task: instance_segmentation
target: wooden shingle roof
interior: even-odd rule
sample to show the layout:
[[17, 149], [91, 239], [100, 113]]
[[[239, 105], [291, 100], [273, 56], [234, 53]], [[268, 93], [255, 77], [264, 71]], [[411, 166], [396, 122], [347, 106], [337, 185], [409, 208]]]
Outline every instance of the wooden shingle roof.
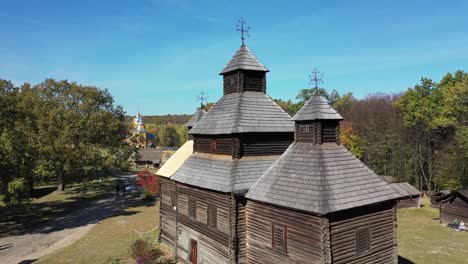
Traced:
[[240, 133], [253, 132], [294, 132], [294, 124], [291, 120], [289, 115], [268, 96], [262, 92], [242, 92], [240, 93], [232, 93], [224, 95], [188, 133], [193, 134], [203, 134], [207, 135]]
[[192, 127], [206, 114], [205, 109], [204, 111], [201, 107], [196, 110], [192, 117], [186, 125], [188, 127]]
[[329, 105], [326, 99], [323, 96], [315, 95], [309, 99], [305, 104], [296, 114], [291, 120], [297, 121], [314, 120], [343, 120], [343, 117], [333, 108]]
[[253, 184], [246, 196], [248, 198], [254, 200], [319, 214], [324, 214], [399, 198], [399, 194], [386, 182], [371, 170], [344, 147], [335, 143], [316, 144], [303, 142], [294, 142], [286, 151], [260, 178], [257, 182]]
[[421, 192], [407, 182], [396, 182], [394, 183], [390, 183], [390, 186], [402, 196], [402, 197], [417, 196], [421, 195]]
[[202, 153], [194, 153], [183, 164], [172, 177], [173, 180], [186, 184], [216, 191], [228, 193], [232, 192], [238, 194], [246, 192], [250, 187], [274, 161], [278, 159], [279, 155], [269, 156], [243, 157], [242, 159], [233, 159], [228, 155], [221, 155]]
[[232, 71], [241, 69], [244, 70], [250, 70], [266, 72], [270, 71], [258, 60], [258, 59], [251, 51], [249, 48], [243, 45], [239, 49], [232, 58], [224, 69], [222, 70], [221, 75]]
[[380, 176], [388, 183], [389, 183], [392, 188], [399, 193], [401, 197], [404, 197], [417, 196], [421, 195], [421, 192], [407, 182], [399, 180], [396, 177], [387, 175], [382, 175], [384, 176]]

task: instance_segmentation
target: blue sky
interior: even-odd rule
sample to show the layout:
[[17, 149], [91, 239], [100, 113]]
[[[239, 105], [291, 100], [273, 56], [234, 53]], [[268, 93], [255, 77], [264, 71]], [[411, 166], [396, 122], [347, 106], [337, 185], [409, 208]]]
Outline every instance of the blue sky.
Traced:
[[268, 92], [273, 98], [294, 99], [300, 89], [308, 87], [308, 76], [315, 66], [324, 74], [324, 88], [353, 93], [360, 98], [370, 93], [403, 91], [419, 82], [422, 75], [438, 81], [445, 73], [461, 69], [468, 70], [468, 1], [226, 1], [222, 0], [206, 1], [178, 0], [98, 1], [0, 0], [0, 78], [11, 80], [18, 85], [24, 82], [39, 83], [46, 78], [65, 79], [109, 89], [118, 104], [122, 104], [129, 115], [139, 110], [144, 114], [192, 113], [197, 106], [196, 95], [202, 90], [207, 93], [210, 101], [217, 101], [222, 95], [222, 78], [218, 74], [240, 46], [240, 36], [235, 31], [235, 23], [243, 15], [250, 25], [250, 36], [245, 43], [270, 70], [268, 74]]

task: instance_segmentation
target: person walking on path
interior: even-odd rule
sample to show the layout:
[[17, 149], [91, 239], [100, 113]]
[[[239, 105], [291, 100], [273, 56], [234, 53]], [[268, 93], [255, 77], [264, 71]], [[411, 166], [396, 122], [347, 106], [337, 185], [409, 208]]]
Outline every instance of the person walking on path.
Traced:
[[115, 188], [117, 196], [121, 195], [120, 194], [120, 186], [117, 182], [116, 189]]

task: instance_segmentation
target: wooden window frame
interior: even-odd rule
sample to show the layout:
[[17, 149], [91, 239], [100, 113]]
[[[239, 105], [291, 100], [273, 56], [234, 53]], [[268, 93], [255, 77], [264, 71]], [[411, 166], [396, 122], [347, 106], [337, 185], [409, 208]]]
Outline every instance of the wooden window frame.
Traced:
[[310, 133], [310, 125], [304, 125], [303, 128], [303, 132], [306, 133]]
[[192, 198], [189, 198], [188, 210], [188, 214], [189, 218], [190, 219], [195, 221], [196, 219], [196, 200]]
[[[272, 223], [272, 230], [271, 235], [272, 248], [275, 250], [282, 251], [280, 252], [287, 253], [287, 227], [283, 225]], [[280, 244], [278, 244], [277, 237], [276, 235], [277, 229], [282, 229], [282, 243]]]
[[217, 140], [215, 139], [211, 139], [210, 146], [210, 151], [212, 152], [216, 152], [217, 148]]
[[356, 230], [356, 236], [355, 234], [356, 242], [356, 254], [357, 256], [361, 256], [367, 254], [371, 252], [371, 229], [370, 227], [366, 227], [364, 228], [360, 228]]
[[207, 209], [207, 225], [212, 228], [217, 228], [217, 206], [212, 204], [208, 204]]

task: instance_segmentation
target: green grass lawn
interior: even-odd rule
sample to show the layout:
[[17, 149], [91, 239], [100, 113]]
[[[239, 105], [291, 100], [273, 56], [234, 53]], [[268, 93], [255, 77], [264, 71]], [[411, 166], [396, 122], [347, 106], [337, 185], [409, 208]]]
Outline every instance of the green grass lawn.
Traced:
[[[42, 264], [83, 263], [112, 263], [113, 260], [122, 260], [116, 263], [135, 263], [129, 257], [128, 250], [133, 242], [138, 239], [143, 239], [152, 242], [159, 236], [159, 227], [152, 231], [159, 224], [159, 204], [145, 202], [139, 207], [133, 207], [127, 210], [136, 214], [115, 216], [107, 219], [100, 222], [94, 227], [83, 237], [70, 246], [61, 249], [50, 255], [45, 256], [35, 263]], [[133, 230], [135, 229], [141, 232], [151, 231], [143, 235], [142, 237]]]
[[438, 264], [442, 263], [453, 264], [464, 264], [468, 263], [468, 232], [457, 232], [450, 228], [445, 227], [439, 224], [439, 210], [431, 207], [429, 201], [426, 197], [423, 201], [424, 207], [417, 209], [401, 209], [398, 213], [398, 241], [399, 255], [414, 263], [431, 264]]

